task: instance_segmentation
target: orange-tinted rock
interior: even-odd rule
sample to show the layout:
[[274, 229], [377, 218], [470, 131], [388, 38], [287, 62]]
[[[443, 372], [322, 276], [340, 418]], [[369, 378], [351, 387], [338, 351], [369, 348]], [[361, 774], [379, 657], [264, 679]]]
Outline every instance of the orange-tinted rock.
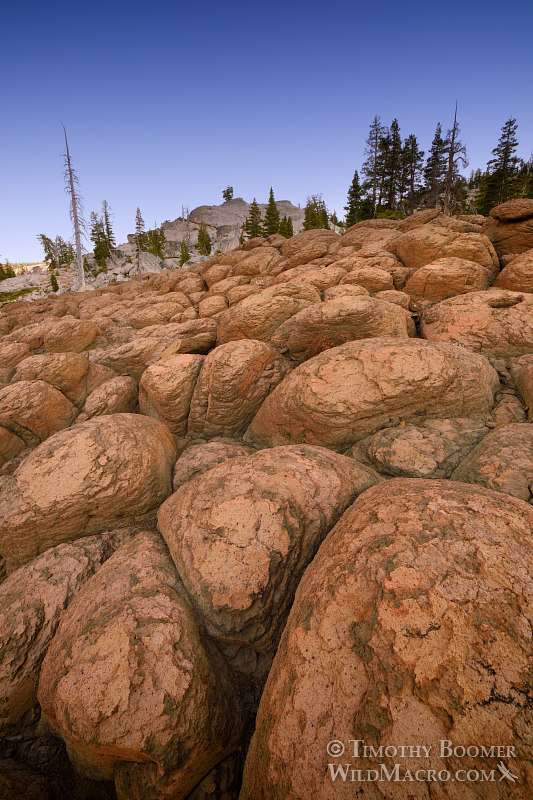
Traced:
[[474, 262], [460, 258], [448, 257], [441, 257], [415, 271], [406, 282], [404, 291], [414, 298], [423, 298], [438, 301], [460, 294], [487, 289], [491, 282], [491, 274], [488, 269]]
[[14, 458], [19, 453], [25, 449], [26, 445], [23, 439], [0, 425], [0, 466]]
[[309, 262], [326, 254], [330, 246], [338, 241], [340, 237], [332, 231], [321, 229], [303, 231], [289, 239], [282, 245], [282, 255], [290, 260], [290, 267], [295, 267]]
[[533, 420], [533, 354], [529, 354], [521, 357], [513, 361], [511, 367], [511, 372], [512, 376], [528, 410], [529, 421]]
[[243, 434], [263, 401], [291, 369], [289, 363], [266, 342], [242, 339], [218, 346], [206, 357], [194, 389], [189, 414], [187, 431], [188, 437], [237, 436]]
[[482, 228], [483, 232], [491, 241], [500, 259], [507, 255], [523, 253], [533, 248], [533, 217], [516, 221], [504, 222], [491, 217], [485, 223]]
[[410, 316], [401, 308], [370, 297], [349, 297], [345, 296], [308, 307], [293, 316], [277, 329], [271, 339], [272, 345], [296, 361], [304, 361], [327, 349], [333, 348], [350, 341], [375, 337], [390, 337], [407, 338]]
[[98, 364], [109, 367], [120, 375], [126, 375], [138, 381], [147, 367], [161, 358], [179, 352], [180, 343], [170, 342], [164, 339], [153, 337], [140, 337], [124, 344], [111, 346], [105, 349], [92, 351], [91, 356]]
[[490, 216], [504, 222], [518, 221], [528, 219], [533, 217], [533, 199], [524, 199], [526, 198], [508, 201], [493, 208], [489, 212]]
[[49, 384], [40, 380], [21, 380], [0, 390], [0, 425], [19, 436], [27, 445], [34, 445], [44, 440], [54, 433], [68, 427], [76, 417], [78, 412], [74, 405], [59, 391]]
[[88, 396], [76, 422], [80, 423], [97, 416], [133, 412], [137, 406], [138, 398], [137, 382], [128, 376], [120, 376], [106, 381], [93, 390]]
[[394, 288], [392, 275], [388, 272], [377, 267], [364, 266], [354, 269], [347, 273], [341, 280], [341, 284], [354, 284], [365, 287], [371, 293]]
[[516, 293], [493, 288], [486, 291], [469, 293], [439, 302], [423, 313], [421, 321], [421, 333], [424, 338], [434, 342], [450, 342], [486, 354], [501, 357], [510, 357], [533, 352], [533, 295]]
[[237, 276], [254, 276], [268, 274], [274, 266], [284, 260], [279, 251], [273, 247], [263, 246], [253, 250], [251, 253], [246, 253], [245, 259], [240, 259], [238, 263], [232, 270], [232, 275]]
[[155, 420], [136, 414], [116, 414], [95, 418], [49, 438], [26, 457], [14, 474], [0, 482], [0, 517], [3, 521], [0, 531], [0, 553], [6, 560], [8, 573], [57, 544], [141, 519], [158, 507], [171, 491], [171, 476], [176, 457], [174, 441], [167, 427]]
[[220, 312], [225, 311], [228, 307], [228, 301], [223, 295], [214, 295], [216, 296], [206, 297], [198, 304], [198, 312], [200, 318], [209, 318]]
[[309, 264], [283, 271], [275, 280], [275, 284], [285, 283], [290, 281], [296, 284], [308, 284], [315, 287], [317, 290], [322, 291], [338, 284], [347, 272], [342, 267], [338, 267], [334, 265], [316, 268], [312, 268]]
[[60, 391], [73, 403], [79, 407], [83, 404], [87, 395], [87, 375], [89, 367], [89, 362], [87, 356], [81, 353], [68, 352], [37, 355], [30, 356], [19, 363], [12, 378], [12, 382], [31, 380], [40, 380], [48, 383]]
[[349, 450], [347, 454], [370, 465], [381, 473], [388, 475], [424, 478], [449, 478], [453, 470], [490, 430], [482, 420], [462, 419], [434, 419], [418, 425], [409, 424], [391, 428], [385, 428], [372, 436], [362, 440]]
[[187, 422], [193, 391], [205, 357], [200, 355], [186, 355], [170, 356], [150, 366], [142, 375], [139, 386], [139, 405], [142, 413], [155, 418], [166, 424], [172, 432], [181, 437], [185, 435], [187, 428]]
[[444, 228], [430, 224], [422, 225], [402, 233], [386, 247], [400, 259], [405, 266], [413, 269], [417, 269], [435, 260], [438, 256], [440, 250], [454, 238], [454, 234], [449, 232]]
[[[240, 800], [361, 798], [440, 797], [452, 800], [476, 800], [481, 797], [524, 798], [533, 793], [533, 780], [529, 764], [529, 704], [533, 611], [530, 594], [533, 577], [533, 509], [524, 502], [469, 485], [432, 480], [394, 479], [369, 489], [350, 507], [326, 539], [301, 582], [263, 694], [245, 768]], [[445, 770], [494, 769], [497, 783], [480, 792], [481, 782], [442, 782], [443, 792], [428, 791], [429, 782], [402, 781], [408, 770]], [[442, 739], [461, 747], [510, 746], [502, 761], [518, 782], [499, 782], [498, 758], [483, 757], [480, 750], [448, 752], [440, 748]], [[366, 780], [366, 769], [392, 770], [400, 763], [400, 782]], [[423, 744], [431, 749], [427, 754], [397, 750], [401, 744]], [[352, 751], [356, 742], [384, 750], [375, 755]], [[345, 783], [336, 771], [347, 764], [356, 774]]]
[[186, 448], [176, 462], [173, 478], [173, 486], [174, 492], [185, 483], [206, 472], [229, 459], [248, 455], [254, 452], [253, 448], [243, 443], [237, 442], [230, 439], [218, 438], [205, 443], [190, 445]]
[[12, 573], [0, 586], [0, 727], [17, 722], [24, 713], [36, 703], [38, 682], [41, 664], [64, 611], [81, 587], [109, 556], [128, 539], [128, 534], [105, 534], [86, 538], [73, 543], [59, 545]]
[[39, 686], [39, 702], [54, 728], [61, 734], [78, 769], [88, 775], [115, 778], [118, 800], [137, 797], [182, 800], [219, 761], [234, 750], [242, 729], [242, 714], [223, 661], [214, 648], [204, 645], [193, 614], [165, 546], [158, 533], [141, 533], [111, 557], [79, 592], [64, 615], [44, 661]]
[[356, 495], [376, 482], [379, 478], [372, 470], [322, 448], [306, 446], [294, 446], [264, 450], [248, 457], [231, 459], [185, 484], [163, 504], [158, 514], [159, 526], [190, 597], [201, 614], [209, 633], [216, 638], [236, 669], [260, 675], [268, 668], [301, 574], [314, 555], [324, 535]]
[[410, 296], [403, 291], [392, 290], [384, 290], [374, 294], [375, 299], [382, 300], [397, 305], [409, 311], [411, 299]]
[[44, 347], [49, 352], [63, 352], [67, 351], [72, 352], [79, 353], [89, 348], [102, 333], [99, 327], [92, 322], [85, 320], [79, 320], [68, 315], [63, 317], [47, 330], [44, 336]]
[[248, 297], [238, 304], [233, 306], [220, 316], [217, 341], [218, 345], [234, 340], [243, 339], [252, 339], [268, 342], [277, 327], [294, 314], [310, 305], [320, 302], [320, 295], [314, 287], [289, 283], [264, 289], [260, 294]]
[[369, 339], [358, 342], [352, 342], [322, 353], [297, 367], [266, 399], [247, 431], [246, 440], [261, 446], [273, 446], [298, 442], [322, 445], [340, 451], [377, 430], [406, 421], [420, 421], [440, 415], [444, 417], [462, 417], [489, 411], [493, 403], [493, 396], [499, 385], [498, 376], [486, 358], [447, 344], [434, 344], [415, 339]]
[[343, 284], [324, 290], [324, 302], [342, 297], [368, 297], [370, 293], [364, 287], [352, 284]]
[[512, 258], [500, 273], [494, 284], [495, 286], [514, 291], [519, 291], [533, 293], [533, 248], [523, 253]]
[[10, 380], [18, 363], [30, 354], [30, 348], [28, 344], [16, 342], [6, 342], [4, 341], [0, 343], [0, 382], [7, 384]]
[[533, 496], [533, 425], [519, 423], [500, 426], [486, 436], [459, 465], [452, 475], [452, 480], [478, 484], [493, 490], [503, 492], [531, 503]]

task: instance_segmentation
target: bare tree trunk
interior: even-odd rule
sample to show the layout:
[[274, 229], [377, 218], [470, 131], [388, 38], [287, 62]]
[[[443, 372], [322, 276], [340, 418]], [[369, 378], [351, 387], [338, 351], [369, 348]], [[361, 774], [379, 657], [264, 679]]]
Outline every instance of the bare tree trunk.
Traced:
[[63, 125], [66, 147], [66, 165], [67, 175], [71, 200], [71, 209], [75, 235], [76, 256], [78, 267], [78, 288], [85, 288], [85, 283], [81, 242], [81, 233], [79, 216], [78, 211], [78, 196], [75, 189], [75, 185], [73, 171], [70, 158], [68, 143], [65, 127]]
[[455, 143], [457, 123], [456, 119], [457, 117], [457, 100], [456, 102], [454, 122], [450, 144], [448, 161], [448, 165], [445, 184], [444, 206], [443, 210], [444, 214], [449, 216], [451, 213], [451, 198], [453, 177], [455, 150]]

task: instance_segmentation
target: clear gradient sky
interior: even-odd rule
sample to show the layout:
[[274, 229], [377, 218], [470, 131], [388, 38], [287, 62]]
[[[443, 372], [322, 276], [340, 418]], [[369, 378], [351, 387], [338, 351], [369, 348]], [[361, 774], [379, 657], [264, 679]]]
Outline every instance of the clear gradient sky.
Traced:
[[265, 202], [272, 184], [276, 198], [304, 204], [308, 194], [321, 192], [329, 208], [342, 215], [354, 169], [360, 167], [370, 120], [377, 113], [387, 125], [397, 116], [403, 138], [413, 131], [427, 152], [438, 120], [445, 130], [452, 125], [455, 100], [459, 101], [459, 120], [472, 168], [484, 167], [506, 118], [517, 117], [521, 156], [528, 159], [533, 149], [533, 0], [450, 1], [437, 4], [418, 0], [318, 3], [299, 0], [291, 2], [146, 2], [38, 3], [6, 2], [0, 18], [2, 29], [0, 93], [0, 260], [25, 261], [42, 259], [37, 233], [71, 238], [67, 196], [63, 189], [61, 120], [65, 123], [87, 215], [106, 198], [115, 213], [115, 232], [120, 243], [133, 228], [136, 206], [140, 207], [147, 225], [180, 216], [182, 206], [221, 203], [221, 190], [230, 183], [238, 196]]

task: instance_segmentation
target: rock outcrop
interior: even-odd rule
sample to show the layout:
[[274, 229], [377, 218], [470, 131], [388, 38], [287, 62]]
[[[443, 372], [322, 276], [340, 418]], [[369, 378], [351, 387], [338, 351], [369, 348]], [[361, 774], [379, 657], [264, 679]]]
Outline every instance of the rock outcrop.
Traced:
[[185, 484], [163, 504], [158, 514], [159, 526], [188, 593], [204, 620], [207, 630], [217, 641], [236, 670], [262, 677], [269, 666], [301, 574], [314, 555], [323, 537], [355, 496], [380, 479], [372, 470], [322, 448], [307, 446], [290, 446], [266, 450], [247, 457], [232, 458]]
[[[395, 479], [369, 489], [352, 505], [326, 539], [301, 582], [261, 700], [254, 736], [248, 753], [240, 800], [259, 800], [349, 797], [373, 798], [397, 796], [397, 783], [365, 781], [366, 769], [393, 769], [398, 762], [402, 776], [409, 770], [497, 769], [497, 760], [480, 757], [480, 750], [473, 749], [464, 757], [440, 751], [439, 740], [448, 740], [463, 747], [502, 744], [512, 747], [503, 763], [519, 779], [522, 798], [533, 791], [528, 759], [529, 675], [532, 653], [530, 587], [533, 576], [533, 544], [529, 533], [533, 520], [533, 509], [524, 502], [466, 484], [412, 479]], [[421, 741], [432, 748], [427, 758], [393, 749], [364, 759], [352, 750], [356, 741], [376, 748]], [[454, 797], [469, 800], [480, 797], [477, 783], [463, 783]], [[335, 772], [346, 764], [355, 770], [354, 780], [333, 782]], [[428, 796], [426, 786], [408, 783], [412, 797]], [[506, 787], [500, 797], [514, 796]]]
[[[238, 200], [192, 212], [189, 219], [165, 224], [165, 259], [145, 253], [127, 262], [133, 243], [121, 246], [84, 291], [70, 291], [67, 270], [60, 271], [61, 294], [7, 302], [0, 309], [0, 793], [14, 800], [138, 800], [239, 800], [338, 800], [342, 797], [399, 800], [527, 800], [533, 793], [530, 745], [532, 629], [533, 367], [532, 200], [510, 201], [485, 217], [424, 210], [401, 220], [367, 219], [347, 229], [300, 231], [304, 212], [293, 207], [296, 237], [259, 236], [234, 246], [248, 204]], [[362, 781], [346, 747], [358, 739], [375, 746], [436, 744], [428, 758], [406, 757], [400, 768], [492, 770], [495, 781]], [[440, 738], [464, 748], [498, 744], [517, 750], [500, 761], [516, 778], [507, 782], [492, 757], [439, 755]], [[175, 255], [183, 237], [195, 237], [202, 215], [217, 251], [210, 257], [195, 255], [182, 267]], [[392, 769], [397, 760], [386, 753], [365, 766]], [[332, 740], [346, 749], [326, 752]]]
[[51, 437], [32, 452], [21, 464], [12, 477], [4, 478], [0, 485], [0, 515], [2, 522], [0, 533], [0, 555], [5, 559], [9, 573], [54, 545], [141, 518], [158, 507], [171, 492], [171, 477], [176, 455], [174, 441], [168, 428], [159, 422], [139, 415], [116, 414], [93, 419]]
[[157, 533], [140, 533], [106, 562], [78, 594], [65, 613], [43, 663], [39, 687], [39, 702], [52, 725], [62, 736], [79, 770], [91, 777], [115, 778], [118, 800], [143, 797], [182, 800], [216, 764], [235, 749], [242, 727], [243, 715], [222, 658], [214, 648], [204, 645], [194, 616], [164, 544]]
[[352, 342], [324, 352], [296, 368], [266, 399], [248, 429], [245, 439], [254, 444], [268, 447], [299, 442], [322, 445], [338, 451], [344, 450], [360, 439], [378, 430], [401, 422], [434, 417], [438, 413], [445, 417], [461, 417], [488, 412], [491, 408], [498, 381], [496, 373], [485, 358], [448, 344], [423, 342], [419, 340], [368, 339], [361, 342]]

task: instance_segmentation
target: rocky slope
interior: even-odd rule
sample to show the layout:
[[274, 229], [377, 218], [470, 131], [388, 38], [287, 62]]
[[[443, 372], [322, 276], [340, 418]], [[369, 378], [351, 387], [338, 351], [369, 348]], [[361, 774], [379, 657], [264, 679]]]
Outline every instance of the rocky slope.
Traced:
[[[0, 319], [0, 797], [142, 800], [325, 800], [399, 798], [525, 800], [533, 795], [531, 674], [533, 666], [533, 427], [533, 201], [512, 201], [492, 210], [491, 217], [448, 218], [430, 209], [402, 221], [366, 220], [341, 235], [324, 229], [254, 240], [197, 264], [135, 276], [99, 289], [4, 305]], [[493, 781], [366, 781], [358, 769], [393, 769], [398, 762], [404, 770], [495, 770]], [[354, 757], [352, 739], [376, 748], [412, 744], [434, 748], [427, 754]], [[498, 759], [480, 751], [480, 746], [505, 748], [499, 760], [516, 778], [502, 782]], [[440, 739], [470, 749], [467, 755], [439, 751]], [[355, 778], [333, 779], [339, 764], [355, 769]]]

